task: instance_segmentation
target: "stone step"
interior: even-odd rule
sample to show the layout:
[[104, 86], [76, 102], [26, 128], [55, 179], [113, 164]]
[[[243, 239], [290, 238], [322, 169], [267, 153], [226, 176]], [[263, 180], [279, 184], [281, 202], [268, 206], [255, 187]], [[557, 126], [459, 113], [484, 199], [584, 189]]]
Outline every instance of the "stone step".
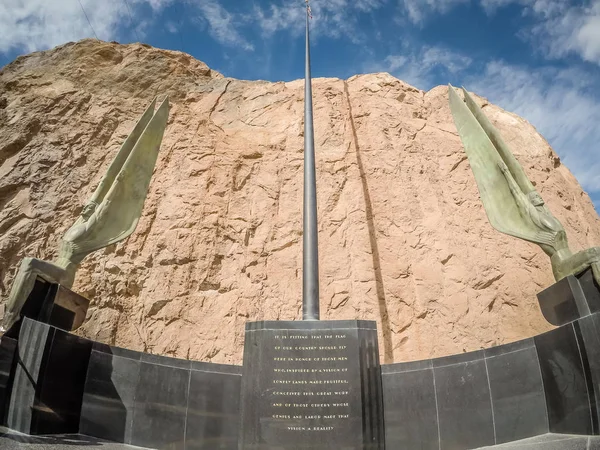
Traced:
[[530, 438], [492, 446], [481, 447], [479, 450], [487, 449], [526, 450], [600, 450], [600, 436], [590, 436], [570, 435], [550, 433]]
[[40, 436], [30, 436], [0, 427], [0, 449], [5, 450], [92, 450], [96, 449], [107, 450], [148, 450], [139, 447], [118, 443], [111, 442], [88, 436], [76, 434], [70, 435]]
[[[0, 427], [0, 449], [5, 450], [91, 450], [97, 449], [106, 450], [150, 450], [145, 448], [111, 442], [83, 435], [29, 436]], [[600, 450], [600, 436], [584, 436], [556, 434], [550, 433], [530, 438], [493, 446], [481, 447], [476, 450], [495, 449], [518, 450]]]

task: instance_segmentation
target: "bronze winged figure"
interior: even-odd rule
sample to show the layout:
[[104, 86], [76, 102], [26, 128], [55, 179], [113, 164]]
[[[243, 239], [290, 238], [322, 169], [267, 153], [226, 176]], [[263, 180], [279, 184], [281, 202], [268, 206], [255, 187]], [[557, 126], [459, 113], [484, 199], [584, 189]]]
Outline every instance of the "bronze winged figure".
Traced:
[[147, 193], [168, 119], [169, 103], [166, 98], [155, 113], [156, 98], [147, 109], [124, 142], [93, 195], [85, 205], [77, 221], [72, 225], [61, 239], [57, 258], [52, 262], [26, 257], [21, 263], [11, 289], [6, 305], [5, 313], [0, 331], [5, 332], [19, 320], [22, 307], [30, 294], [38, 277], [49, 282], [57, 283], [69, 288], [73, 285], [77, 268], [87, 255], [97, 250], [125, 239], [136, 229]]
[[471, 166], [488, 219], [494, 228], [501, 232], [539, 245], [550, 258], [554, 276], [557, 282], [569, 275], [578, 275], [591, 267], [596, 282], [600, 284], [600, 247], [595, 247], [573, 254], [569, 247], [566, 233], [563, 226], [552, 214], [496, 128], [492, 124], [468, 92], [463, 87], [464, 102], [454, 88], [449, 85], [449, 98], [452, 114]]

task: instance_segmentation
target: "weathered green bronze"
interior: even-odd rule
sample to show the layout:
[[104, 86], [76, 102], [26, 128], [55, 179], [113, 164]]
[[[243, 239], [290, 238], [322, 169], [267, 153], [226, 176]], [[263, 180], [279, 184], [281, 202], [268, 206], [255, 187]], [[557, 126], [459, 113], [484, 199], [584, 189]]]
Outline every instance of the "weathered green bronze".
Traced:
[[84, 207], [79, 218], [61, 239], [56, 261], [50, 262], [34, 258], [24, 258], [20, 266], [7, 301], [5, 314], [0, 331], [6, 331], [19, 319], [21, 310], [33, 288], [37, 277], [53, 283], [57, 283], [69, 288], [73, 284], [77, 268], [83, 259], [90, 253], [125, 239], [136, 229], [147, 193], [168, 118], [169, 110], [169, 102], [166, 98], [155, 113], [156, 98], [148, 108], [125, 141], [93, 195]]
[[453, 87], [449, 85], [449, 98], [452, 114], [471, 166], [488, 219], [494, 228], [501, 232], [539, 245], [550, 258], [555, 279], [560, 280], [569, 275], [577, 275], [591, 267], [596, 281], [600, 284], [600, 247], [595, 247], [573, 254], [569, 248], [566, 233], [562, 225], [552, 214], [499, 133], [467, 91], [463, 88], [465, 101], [462, 100]]

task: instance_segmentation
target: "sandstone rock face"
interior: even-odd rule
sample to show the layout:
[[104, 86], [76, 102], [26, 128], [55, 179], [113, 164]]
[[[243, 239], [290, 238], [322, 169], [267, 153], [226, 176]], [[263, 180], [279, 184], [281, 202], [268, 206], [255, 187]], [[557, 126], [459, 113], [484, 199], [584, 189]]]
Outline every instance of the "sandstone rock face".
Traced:
[[[132, 237], [86, 258], [73, 288], [93, 301], [81, 334], [105, 342], [148, 352], [221, 363], [241, 363], [245, 321], [267, 319], [296, 320], [301, 318], [303, 119], [303, 81], [273, 83], [228, 79], [185, 54], [147, 47], [86, 40], [20, 58], [0, 71], [0, 299], [6, 300], [18, 262], [25, 256], [52, 259], [59, 239], [76, 217], [140, 114], [155, 95], [169, 95], [172, 103], [171, 116], [140, 224]], [[535, 294], [553, 283], [549, 260], [537, 246], [502, 235], [488, 224], [472, 174], [450, 114], [445, 86], [422, 92], [385, 73], [314, 81], [320, 244], [321, 314], [323, 319], [369, 319], [378, 321], [382, 362], [398, 362], [468, 351], [521, 339], [550, 329], [540, 313]], [[543, 138], [526, 121], [480, 99], [489, 118], [496, 124], [555, 215], [563, 222], [574, 250], [600, 244], [600, 221], [589, 198]]]

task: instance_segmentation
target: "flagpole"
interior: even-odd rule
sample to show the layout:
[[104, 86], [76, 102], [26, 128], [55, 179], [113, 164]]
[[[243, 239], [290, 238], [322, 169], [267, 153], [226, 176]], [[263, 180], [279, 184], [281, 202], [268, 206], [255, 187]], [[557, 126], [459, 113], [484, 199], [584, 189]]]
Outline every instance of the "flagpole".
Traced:
[[317, 213], [316, 182], [314, 138], [311, 71], [310, 58], [310, 45], [309, 26], [310, 6], [306, 0], [306, 36], [305, 71], [305, 109], [304, 132], [304, 189], [303, 222], [303, 320], [319, 320], [319, 282], [318, 259], [318, 236]]

